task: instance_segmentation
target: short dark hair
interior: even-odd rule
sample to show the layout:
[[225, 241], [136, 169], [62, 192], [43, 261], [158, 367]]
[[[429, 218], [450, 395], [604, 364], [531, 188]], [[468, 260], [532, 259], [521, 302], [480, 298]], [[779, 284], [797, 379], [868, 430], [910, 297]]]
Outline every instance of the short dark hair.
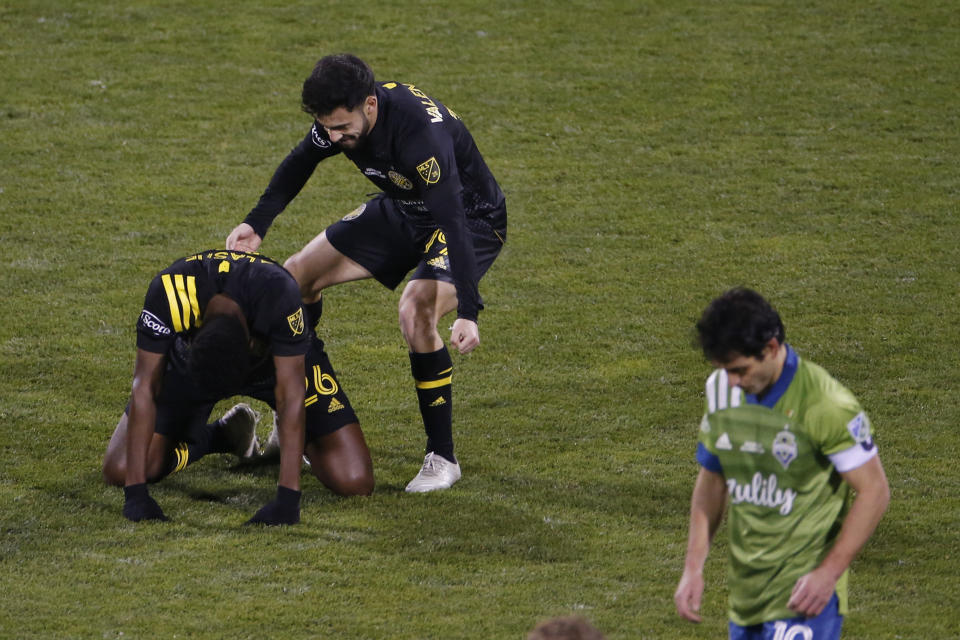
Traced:
[[189, 373], [194, 383], [206, 391], [222, 397], [228, 397], [239, 392], [250, 370], [250, 359], [249, 336], [243, 321], [233, 314], [219, 314], [204, 319], [203, 324], [191, 338], [188, 365]]
[[367, 97], [375, 93], [374, 74], [367, 64], [352, 54], [343, 53], [325, 56], [318, 61], [309, 77], [304, 81], [302, 91], [302, 109], [315, 117], [325, 116], [342, 107], [351, 111], [363, 104]]
[[711, 301], [696, 324], [699, 345], [708, 360], [720, 362], [729, 361], [736, 354], [760, 359], [764, 348], [771, 338], [777, 338], [782, 345], [785, 340], [785, 329], [778, 313], [758, 292], [737, 286]]

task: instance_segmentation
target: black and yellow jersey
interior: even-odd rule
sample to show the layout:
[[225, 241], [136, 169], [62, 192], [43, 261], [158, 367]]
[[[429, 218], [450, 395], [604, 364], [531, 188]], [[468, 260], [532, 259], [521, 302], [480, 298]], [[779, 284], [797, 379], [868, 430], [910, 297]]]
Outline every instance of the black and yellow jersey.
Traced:
[[412, 84], [379, 81], [375, 89], [378, 107], [377, 118], [364, 145], [354, 149], [344, 149], [332, 142], [323, 127], [315, 123], [304, 138], [284, 159], [259, 201], [244, 220], [263, 238], [274, 219], [300, 191], [322, 160], [343, 152], [386, 196], [394, 200], [403, 215], [434, 224], [444, 231], [451, 261], [451, 271], [458, 294], [459, 315], [474, 318], [480, 307], [476, 261], [467, 228], [467, 219], [481, 219], [503, 239], [506, 233], [506, 212], [504, 195], [479, 151], [470, 132], [456, 113]]
[[154, 353], [168, 353], [179, 339], [188, 342], [190, 336], [202, 323], [207, 303], [215, 294], [226, 294], [239, 305], [245, 317], [252, 340], [266, 348], [267, 353], [279, 356], [305, 355], [309, 347], [309, 327], [305, 326], [299, 288], [291, 274], [278, 264], [264, 256], [237, 251], [208, 250], [179, 259], [158, 274], [149, 286], [137, 326], [137, 348]]

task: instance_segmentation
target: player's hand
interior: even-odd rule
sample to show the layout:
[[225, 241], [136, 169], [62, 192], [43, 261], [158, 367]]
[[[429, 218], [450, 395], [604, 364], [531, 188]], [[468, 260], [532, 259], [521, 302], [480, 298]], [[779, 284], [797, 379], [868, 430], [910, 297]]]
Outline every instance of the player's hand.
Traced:
[[159, 505], [149, 494], [145, 483], [124, 486], [125, 501], [123, 512], [124, 517], [134, 522], [148, 520], [169, 521], [165, 515]]
[[479, 336], [477, 323], [473, 321], [462, 318], [457, 318], [451, 329], [451, 333], [450, 344], [458, 350], [462, 355], [471, 352], [479, 343]]
[[244, 251], [252, 253], [257, 251], [263, 239], [258, 235], [250, 225], [246, 223], [240, 223], [228, 236], [226, 240], [226, 249]]
[[677, 613], [682, 617], [690, 621], [698, 623], [702, 621], [698, 613], [701, 605], [701, 601], [704, 588], [703, 574], [699, 572], [693, 573], [685, 571], [675, 592], [674, 597]]
[[301, 492], [278, 485], [277, 495], [275, 499], [259, 509], [255, 515], [245, 525], [260, 524], [271, 526], [282, 525], [292, 525], [300, 522], [300, 502]]
[[809, 617], [814, 617], [821, 613], [835, 592], [836, 580], [825, 570], [821, 568], [813, 571], [801, 577], [795, 584], [788, 602], [788, 607], [799, 614]]

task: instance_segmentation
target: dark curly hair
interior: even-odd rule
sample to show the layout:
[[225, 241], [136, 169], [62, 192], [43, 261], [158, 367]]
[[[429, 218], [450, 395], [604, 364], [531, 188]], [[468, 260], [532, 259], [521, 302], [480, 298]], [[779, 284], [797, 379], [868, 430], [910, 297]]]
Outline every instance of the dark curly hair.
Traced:
[[760, 294], [748, 288], [738, 287], [730, 290], [715, 299], [709, 304], [696, 324], [697, 342], [708, 360], [720, 362], [729, 361], [736, 354], [760, 359], [764, 348], [771, 338], [777, 338], [781, 345], [785, 340], [785, 329], [778, 313]]
[[251, 362], [248, 332], [242, 320], [235, 315], [227, 314], [219, 314], [207, 318], [191, 339], [188, 367], [191, 378], [197, 386], [212, 394], [222, 397], [238, 394], [249, 372]]
[[302, 109], [316, 118], [325, 116], [342, 107], [351, 111], [363, 104], [367, 97], [375, 94], [374, 74], [367, 64], [352, 54], [343, 53], [325, 56], [318, 61], [310, 76], [304, 81], [302, 92]]

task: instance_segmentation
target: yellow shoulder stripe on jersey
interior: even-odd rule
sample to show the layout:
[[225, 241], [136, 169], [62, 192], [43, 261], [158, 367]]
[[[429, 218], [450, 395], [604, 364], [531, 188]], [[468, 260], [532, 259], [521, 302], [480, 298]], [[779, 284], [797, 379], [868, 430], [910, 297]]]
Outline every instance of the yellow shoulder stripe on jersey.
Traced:
[[196, 280], [195, 276], [187, 276], [187, 282], [188, 294], [192, 312], [196, 321], [196, 325], [197, 327], [201, 326], [202, 322], [200, 315], [199, 305], [196, 287]]
[[183, 332], [183, 325], [180, 318], [180, 313], [172, 280], [169, 274], [165, 274], [161, 277], [167, 297], [174, 329], [177, 332]]
[[174, 280], [183, 312], [184, 325], [186, 329], [191, 329], [190, 323], [191, 313], [196, 320], [195, 326], [200, 326], [198, 302], [196, 298], [196, 291], [195, 276], [190, 276], [186, 277], [186, 287], [182, 274], [175, 274]]
[[168, 274], [164, 274], [161, 278], [166, 294], [175, 331], [180, 332], [191, 328], [191, 314], [195, 319], [195, 326], [200, 326], [200, 314], [197, 296], [195, 276], [188, 276], [185, 284], [183, 274], [174, 274], [173, 278]]
[[416, 389], [433, 389], [452, 384], [452, 376], [446, 376], [448, 377], [430, 381], [416, 381]]

